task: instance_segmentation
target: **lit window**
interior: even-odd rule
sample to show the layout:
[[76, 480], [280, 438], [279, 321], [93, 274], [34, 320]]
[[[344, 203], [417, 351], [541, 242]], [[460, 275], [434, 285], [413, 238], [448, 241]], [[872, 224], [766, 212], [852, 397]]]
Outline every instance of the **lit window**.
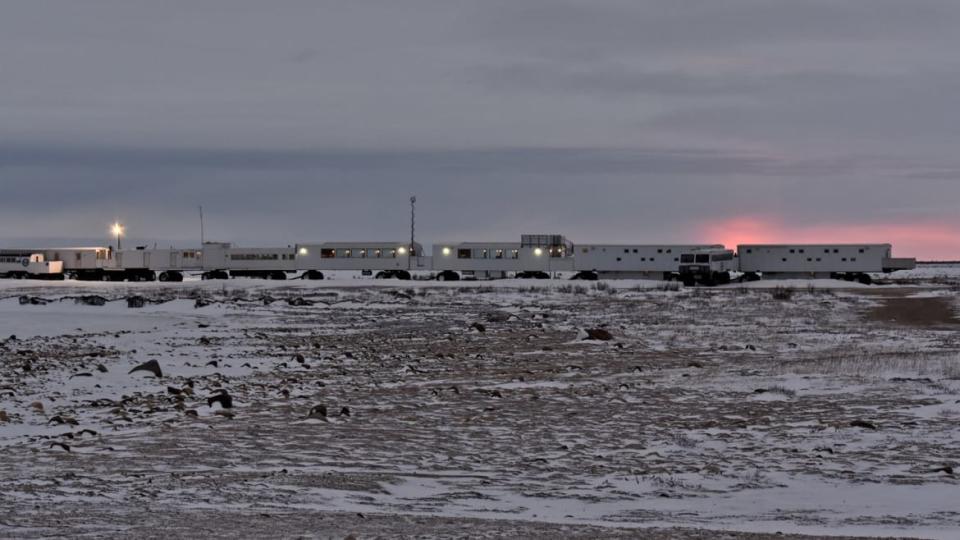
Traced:
[[498, 259], [503, 259], [504, 252], [505, 251], [501, 249], [497, 249], [495, 253], [495, 258]]

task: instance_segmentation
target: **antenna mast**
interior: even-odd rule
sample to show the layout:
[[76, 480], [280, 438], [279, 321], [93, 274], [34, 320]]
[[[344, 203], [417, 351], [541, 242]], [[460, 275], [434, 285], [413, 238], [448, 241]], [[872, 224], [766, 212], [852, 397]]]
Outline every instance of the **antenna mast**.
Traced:
[[204, 225], [203, 212], [202, 205], [200, 205], [199, 208], [200, 225], [201, 243], [201, 247], [202, 249], [205, 242]]

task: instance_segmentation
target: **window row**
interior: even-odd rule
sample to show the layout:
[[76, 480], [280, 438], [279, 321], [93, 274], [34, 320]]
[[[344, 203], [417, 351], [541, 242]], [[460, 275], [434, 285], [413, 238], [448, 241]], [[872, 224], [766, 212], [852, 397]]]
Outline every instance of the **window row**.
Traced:
[[[380, 248], [360, 249], [354, 249], [344, 248], [338, 249], [326, 248], [321, 250], [321, 258], [396, 258], [398, 255], [398, 250], [393, 248], [385, 249]], [[412, 256], [416, 256], [415, 251]]]
[[502, 259], [506, 258], [515, 259], [519, 259], [519, 250], [517, 249], [506, 250], [502, 249], [473, 249], [464, 248], [456, 250], [458, 259]]
[[294, 254], [262, 253], [235, 253], [230, 255], [230, 260], [240, 261], [263, 260], [294, 260]]

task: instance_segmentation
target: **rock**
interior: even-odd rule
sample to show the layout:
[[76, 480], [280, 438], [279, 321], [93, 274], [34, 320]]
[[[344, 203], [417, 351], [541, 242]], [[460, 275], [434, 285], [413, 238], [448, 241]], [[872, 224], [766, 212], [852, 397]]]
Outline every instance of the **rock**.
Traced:
[[747, 344], [744, 348], [746, 350], [755, 351], [757, 350], [756, 346], [751, 344]]
[[226, 390], [221, 389], [219, 394], [214, 395], [207, 398], [208, 406], [212, 407], [214, 403], [219, 403], [223, 409], [229, 409], [233, 407], [232, 397], [228, 394]]
[[302, 297], [294, 297], [287, 300], [288, 305], [296, 307], [303, 306], [311, 306], [315, 303]]
[[876, 430], [878, 429], [876, 425], [868, 421], [860, 420], [855, 420], [850, 422], [850, 427], [859, 427], [872, 430]]
[[45, 305], [49, 303], [49, 301], [43, 298], [26, 296], [20, 296], [19, 299], [19, 305]]
[[5, 410], [0, 410], [0, 423], [6, 423], [10, 421], [10, 419], [8, 415]]
[[613, 339], [612, 334], [608, 331], [599, 327], [594, 329], [585, 329], [587, 336], [584, 340], [588, 340], [609, 341]]
[[169, 394], [179, 396], [183, 394], [182, 390], [178, 388], [170, 386], [167, 386], [167, 391]]
[[107, 303], [107, 299], [101, 296], [95, 295], [86, 295], [74, 298], [76, 304], [81, 304], [91, 306], [103, 306]]
[[195, 309], [200, 308], [206, 307], [212, 304], [213, 303], [201, 297], [196, 299], [194, 305]]
[[92, 377], [93, 375], [92, 373], [86, 372], [80, 372], [82, 373], [78, 373], [71, 375], [70, 379], [77, 377]]
[[163, 377], [161, 368], [157, 360], [150, 360], [131, 369], [127, 374], [131, 374], [137, 371], [147, 371], [153, 374], [155, 377], [159, 378]]
[[688, 363], [688, 367], [694, 368], [698, 368], [702, 369], [704, 366], [701, 362], [697, 361], [691, 361]]
[[497, 311], [499, 312], [492, 312], [487, 314], [485, 318], [488, 323], [500, 323], [507, 322], [511, 318], [511, 314], [504, 312]]
[[104, 365], [100, 364], [99, 363], [96, 367], [97, 370], [102, 373], [106, 373], [109, 371], [108, 370]]
[[938, 472], [942, 472], [948, 475], [954, 475], [954, 468], [950, 465], [945, 465], [943, 466], [933, 470], [932, 472], [936, 473]]
[[51, 442], [48, 448], [59, 447], [63, 449], [67, 452], [71, 452], [71, 447], [65, 443], [55, 442]]
[[146, 299], [143, 297], [138, 295], [136, 296], [131, 296], [126, 298], [127, 306], [129, 308], [143, 308], [146, 303]]
[[218, 361], [214, 360], [211, 360], [204, 365], [207, 366], [211, 366], [217, 368], [218, 366]]
[[198, 323], [198, 328], [203, 329], [209, 328], [211, 326], [208, 324], [202, 323]]
[[476, 330], [481, 333], [485, 333], [486, 329], [484, 325], [478, 322], [474, 322], [470, 327]]
[[212, 342], [210, 338], [206, 336], [202, 336], [199, 340], [199, 344], [202, 345], [206, 346], [211, 344]]
[[341, 408], [340, 413], [341, 416], [347, 416], [347, 417], [351, 416], [351, 412], [349, 408], [345, 406]]
[[298, 363], [303, 364], [305, 363], [305, 357], [301, 354], [296, 354], [295, 359]]
[[34, 410], [38, 412], [44, 412], [44, 406], [41, 402], [37, 401], [31, 403], [30, 407]]
[[317, 418], [326, 419], [328, 414], [327, 408], [324, 404], [320, 404], [315, 406], [309, 411], [308, 418]]

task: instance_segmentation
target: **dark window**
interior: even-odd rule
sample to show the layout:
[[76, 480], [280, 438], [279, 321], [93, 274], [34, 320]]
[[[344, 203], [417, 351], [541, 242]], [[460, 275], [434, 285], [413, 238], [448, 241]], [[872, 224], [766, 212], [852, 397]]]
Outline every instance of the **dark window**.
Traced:
[[707, 254], [697, 254], [696, 257], [696, 262], [699, 263], [708, 263], [709, 261], [709, 255]]
[[787, 262], [787, 258], [782, 258], [782, 262]]
[[803, 249], [799, 249], [799, 253], [803, 253], [806, 251]]
[[790, 249], [789, 252], [791, 253], [795, 253], [795, 250], [794, 249]]
[[680, 258], [680, 262], [687, 264], [689, 263], [693, 263], [695, 259], [693, 254], [682, 254]]
[[839, 250], [837, 249], [833, 249], [833, 253], [839, 253]]
[[807, 262], [812, 262], [812, 258], [807, 258]]
[[631, 251], [628, 249], [624, 249], [624, 253], [628, 253]]
[[633, 253], [636, 253], [634, 254], [638, 253], [638, 250], [637, 249], [633, 249]]
[[830, 250], [828, 249], [824, 249], [824, 253], [829, 254], [830, 252]]
[[750, 254], [748, 253], [752, 253], [752, 249], [748, 249], [747, 248], [746, 253]]
[[859, 248], [859, 253], [864, 253], [864, 249], [862, 247], [860, 250]]
[[817, 263], [818, 262], [821, 262], [821, 258], [817, 257], [819, 258], [816, 258]]
[[841, 261], [846, 262], [847, 260], [847, 258], [845, 257], [841, 259], [843, 260]]
[[661, 248], [660, 247], [657, 251], [657, 253], [663, 253], [663, 249]]
[[472, 254], [470, 249], [458, 249], [458, 259], [470, 259]]
[[617, 262], [621, 262], [622, 258], [621, 260], [621, 257], [617, 257]]

